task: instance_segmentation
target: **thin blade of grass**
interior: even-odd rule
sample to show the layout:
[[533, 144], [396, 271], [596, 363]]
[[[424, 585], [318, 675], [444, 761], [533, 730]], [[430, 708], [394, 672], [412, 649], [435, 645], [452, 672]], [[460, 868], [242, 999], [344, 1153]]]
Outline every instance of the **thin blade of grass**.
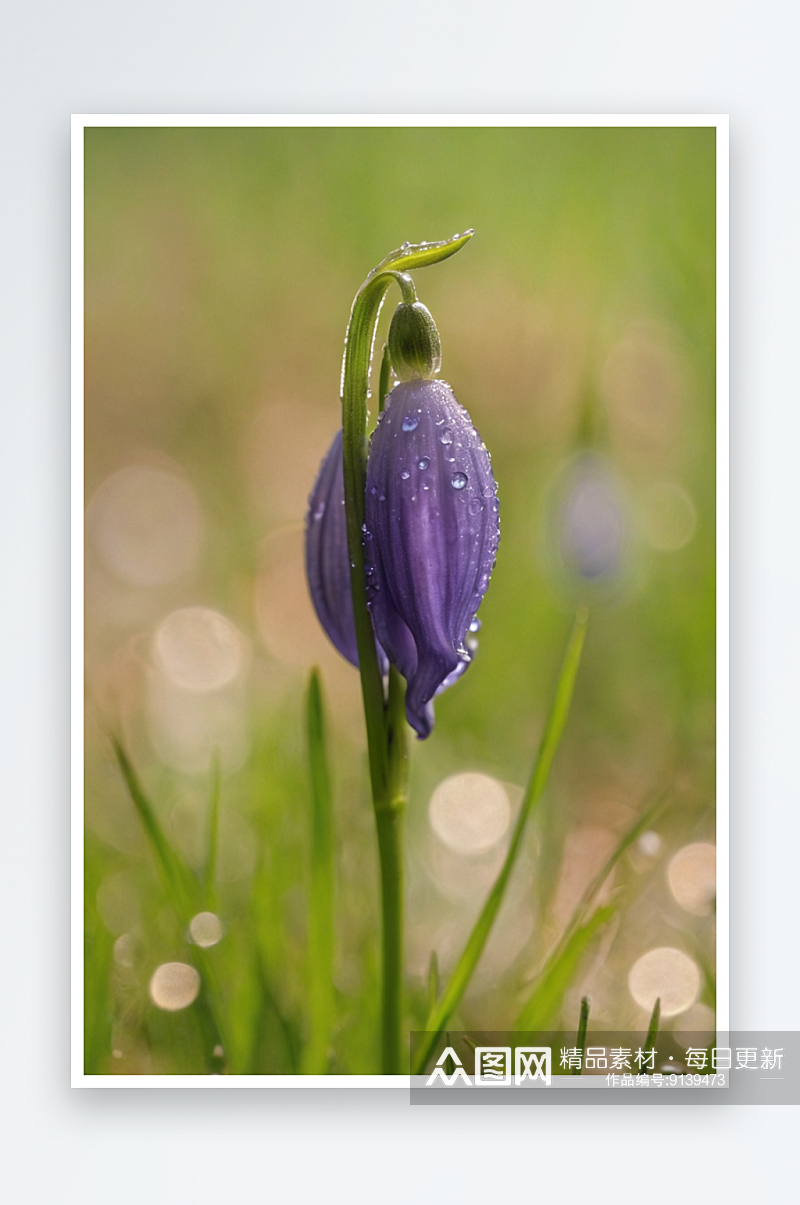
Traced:
[[439, 996], [439, 975], [438, 958], [435, 949], [431, 954], [429, 966], [427, 985], [428, 991], [428, 1010], [430, 1014], [435, 1007]]
[[664, 795], [643, 814], [621, 839], [601, 869], [589, 885], [581, 898], [561, 936], [546, 960], [535, 980], [535, 988], [516, 1025], [516, 1029], [531, 1029], [539, 1026], [531, 1024], [531, 1018], [538, 1018], [536, 999], [539, 990], [543, 988], [552, 970], [567, 955], [574, 941], [581, 945], [581, 937], [590, 922], [590, 911], [600, 890], [616, 864], [630, 846], [654, 821], [666, 805], [668, 797]]
[[[590, 1000], [588, 996], [583, 996], [581, 1002], [580, 1014], [578, 1028], [576, 1038], [576, 1049], [580, 1052], [581, 1060], [581, 1065], [583, 1060], [583, 1053], [585, 1048], [590, 1008]], [[581, 1075], [581, 1066], [572, 1067], [572, 1074], [577, 1075]]]
[[193, 914], [193, 899], [196, 893], [191, 872], [171, 845], [143, 788], [136, 772], [121, 743], [116, 736], [111, 736], [112, 744], [120, 770], [149, 842], [155, 862], [166, 892], [181, 922], [187, 925]]
[[216, 906], [216, 897], [215, 882], [218, 847], [219, 825], [219, 812], [221, 780], [219, 753], [215, 750], [212, 761], [212, 769], [211, 790], [209, 806], [208, 832], [204, 876], [204, 895], [207, 907], [214, 912]]
[[[156, 866], [170, 904], [180, 924], [187, 928], [201, 900], [202, 887], [193, 873], [170, 843], [158, 819], [154, 809], [125, 750], [117, 737], [111, 736], [112, 744], [124, 780], [150, 844]], [[222, 998], [216, 969], [209, 951], [196, 948], [192, 959], [200, 973], [203, 989], [199, 1010], [201, 1024], [206, 1024], [206, 1034], [213, 1038], [210, 1049], [219, 1044], [228, 1049], [227, 1032], [219, 1002]]]
[[334, 1015], [333, 961], [334, 957], [334, 857], [331, 789], [323, 699], [318, 671], [314, 669], [311, 674], [307, 694], [307, 731], [312, 807], [311, 876], [309, 902], [308, 941], [308, 993], [309, 1038], [303, 1054], [303, 1073], [308, 1074], [323, 1074], [327, 1071]]
[[566, 724], [585, 637], [588, 614], [583, 607], [575, 619], [558, 679], [535, 764], [523, 799], [504, 863], [444, 992], [426, 1022], [426, 1037], [421, 1045], [413, 1071], [418, 1073], [425, 1067], [440, 1035], [464, 993], [482, 953], [503, 900], [506, 888], [521, 848], [523, 835], [528, 818], [541, 797], [546, 786], [553, 760]]
[[256, 957], [256, 968], [258, 976], [262, 1009], [261, 1023], [266, 1022], [268, 1012], [270, 1013], [284, 1044], [289, 1064], [290, 1072], [295, 1075], [298, 1071], [300, 1039], [295, 1026], [284, 1013], [278, 1002], [263, 956], [259, 950]]
[[661, 1000], [659, 996], [655, 1002], [649, 1025], [644, 1047], [645, 1051], [652, 1049], [659, 1029]]
[[535, 990], [521, 1012], [515, 1029], [521, 1031], [537, 1031], [547, 1029], [551, 1023], [584, 953], [597, 933], [611, 920], [616, 911], [616, 903], [597, 910], [586, 924], [576, 930], [569, 941], [558, 952], [557, 957], [551, 957], [537, 978]]

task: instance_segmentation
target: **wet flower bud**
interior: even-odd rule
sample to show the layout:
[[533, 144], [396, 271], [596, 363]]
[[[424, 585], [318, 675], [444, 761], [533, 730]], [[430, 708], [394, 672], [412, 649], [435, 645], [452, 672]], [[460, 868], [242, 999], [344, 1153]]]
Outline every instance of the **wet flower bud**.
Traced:
[[321, 466], [310, 497], [306, 523], [306, 570], [311, 598], [319, 621], [334, 646], [354, 666], [359, 666], [351, 591], [346, 523], [342, 451], [342, 433], [339, 429]]
[[[346, 520], [342, 447], [342, 432], [340, 428], [322, 463], [310, 497], [306, 521], [305, 555], [307, 580], [313, 605], [321, 625], [336, 649], [357, 669], [359, 661], [352, 601]], [[378, 660], [382, 674], [388, 672], [388, 662], [382, 649], [377, 646]]]
[[422, 739], [430, 734], [434, 721], [432, 700], [438, 691], [451, 685], [469, 664], [468, 633], [477, 629], [475, 615], [488, 586], [499, 541], [498, 505], [489, 454], [467, 413], [444, 381], [413, 380], [397, 385], [387, 397], [386, 406], [372, 437], [367, 466], [366, 514], [369, 603], [377, 640], [407, 681], [406, 718]]
[[432, 378], [441, 368], [441, 343], [438, 330], [430, 312], [422, 303], [416, 301], [410, 304], [402, 303], [397, 307], [391, 323], [388, 338], [388, 348], [395, 374], [403, 381], [419, 378]]

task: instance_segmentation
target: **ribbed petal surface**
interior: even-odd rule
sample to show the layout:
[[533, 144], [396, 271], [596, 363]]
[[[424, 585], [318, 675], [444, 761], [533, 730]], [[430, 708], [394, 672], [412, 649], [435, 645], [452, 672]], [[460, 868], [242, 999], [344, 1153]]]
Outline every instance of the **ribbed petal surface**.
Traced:
[[406, 708], [408, 720], [422, 739], [429, 735], [433, 725], [432, 699], [440, 688], [451, 684], [468, 663], [467, 634], [489, 583], [499, 540], [498, 504], [489, 455], [466, 410], [457, 401], [450, 387], [442, 381], [415, 380], [398, 384], [388, 396], [385, 410], [372, 437], [367, 467], [366, 538], [370, 608], [377, 639], [407, 681]]
[[342, 430], [336, 434], [329, 451], [322, 463], [309, 502], [306, 524], [306, 571], [311, 598], [320, 623], [337, 650], [354, 666], [359, 666], [351, 592], [345, 511], [342, 451]]

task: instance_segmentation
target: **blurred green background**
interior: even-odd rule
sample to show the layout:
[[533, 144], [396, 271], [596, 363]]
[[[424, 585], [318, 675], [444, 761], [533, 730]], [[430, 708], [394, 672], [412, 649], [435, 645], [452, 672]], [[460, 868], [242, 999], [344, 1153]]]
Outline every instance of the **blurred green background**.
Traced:
[[[221, 129], [96, 128], [85, 131], [86, 835], [86, 1071], [106, 1073], [297, 1072], [307, 1031], [310, 811], [302, 700], [311, 666], [319, 665], [328, 706], [335, 799], [335, 1020], [328, 1069], [335, 1074], [378, 1070], [378, 877], [357, 675], [325, 641], [307, 597], [301, 551], [307, 495], [339, 421], [338, 390], [344, 332], [353, 295], [371, 267], [404, 241], [436, 240], [474, 226], [475, 239], [451, 261], [416, 273], [417, 291], [440, 326], [445, 377], [489, 445], [499, 489], [502, 545], [481, 616], [480, 648], [467, 675], [438, 701], [435, 733], [412, 750], [407, 869], [409, 1024], [421, 1027], [431, 950], [447, 976], [496, 871], [534, 754], [576, 604], [590, 606], [589, 635], [568, 730], [511, 891], [454, 1027], [510, 1028], [536, 971], [589, 879], [646, 805], [663, 796], [667, 810], [616, 866], [602, 897], [619, 905], [575, 970], [551, 1021], [573, 1026], [585, 991], [598, 1029], [645, 1028], [654, 995], [672, 992], [664, 1024], [702, 1030], [714, 1025], [715, 394], [715, 130], [708, 128]], [[172, 912], [108, 740], [119, 732], [172, 844], [191, 867], [204, 865], [215, 757], [220, 765], [219, 849], [206, 909], [221, 923], [193, 936]], [[377, 337], [381, 346], [392, 308], [391, 294]]]

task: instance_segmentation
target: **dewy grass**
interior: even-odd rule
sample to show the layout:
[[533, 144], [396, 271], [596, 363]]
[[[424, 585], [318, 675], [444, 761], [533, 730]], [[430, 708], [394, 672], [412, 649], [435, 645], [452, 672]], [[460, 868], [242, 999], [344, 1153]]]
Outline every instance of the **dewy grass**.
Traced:
[[328, 1067], [333, 1025], [334, 999], [333, 970], [334, 948], [334, 844], [331, 789], [324, 708], [318, 670], [314, 669], [311, 675], [306, 698], [308, 747], [311, 788], [311, 868], [308, 922], [308, 1001], [309, 1034], [303, 1054], [303, 1071], [308, 1074], [325, 1073]]
[[[199, 909], [205, 893], [203, 884], [193, 873], [170, 842], [157, 817], [156, 813], [120, 740], [114, 735], [112, 744], [119, 767], [149, 842], [156, 866], [162, 880], [168, 900], [182, 929], [187, 931], [192, 918]], [[203, 1042], [205, 1061], [211, 1070], [212, 1051], [218, 1047], [231, 1049], [231, 1043], [227, 1042], [220, 1004], [222, 994], [218, 973], [207, 951], [197, 946], [193, 955], [201, 973], [202, 990], [197, 1002], [201, 1026], [208, 1040]], [[219, 790], [217, 783], [212, 791], [212, 818], [218, 808], [213, 797]], [[214, 847], [210, 838], [209, 851]], [[213, 834], [216, 821], [210, 827]]]
[[662, 797], [635, 822], [619, 841], [601, 869], [583, 893], [570, 919], [535, 979], [529, 999], [523, 1008], [516, 1023], [517, 1030], [543, 1028], [548, 1025], [567, 986], [592, 938], [614, 915], [617, 909], [616, 901], [594, 910], [597, 896], [614, 867], [625, 852], [639, 836], [649, 828], [666, 805], [666, 797]]
[[588, 612], [583, 608], [575, 620], [553, 696], [536, 760], [521, 805], [507, 854], [502, 867], [445, 990], [426, 1022], [424, 1039], [420, 1045], [412, 1072], [419, 1073], [426, 1065], [444, 1028], [465, 992], [485, 946], [503, 900], [508, 883], [522, 845], [522, 839], [529, 816], [541, 798], [547, 784], [552, 764], [566, 724], [585, 637]]

